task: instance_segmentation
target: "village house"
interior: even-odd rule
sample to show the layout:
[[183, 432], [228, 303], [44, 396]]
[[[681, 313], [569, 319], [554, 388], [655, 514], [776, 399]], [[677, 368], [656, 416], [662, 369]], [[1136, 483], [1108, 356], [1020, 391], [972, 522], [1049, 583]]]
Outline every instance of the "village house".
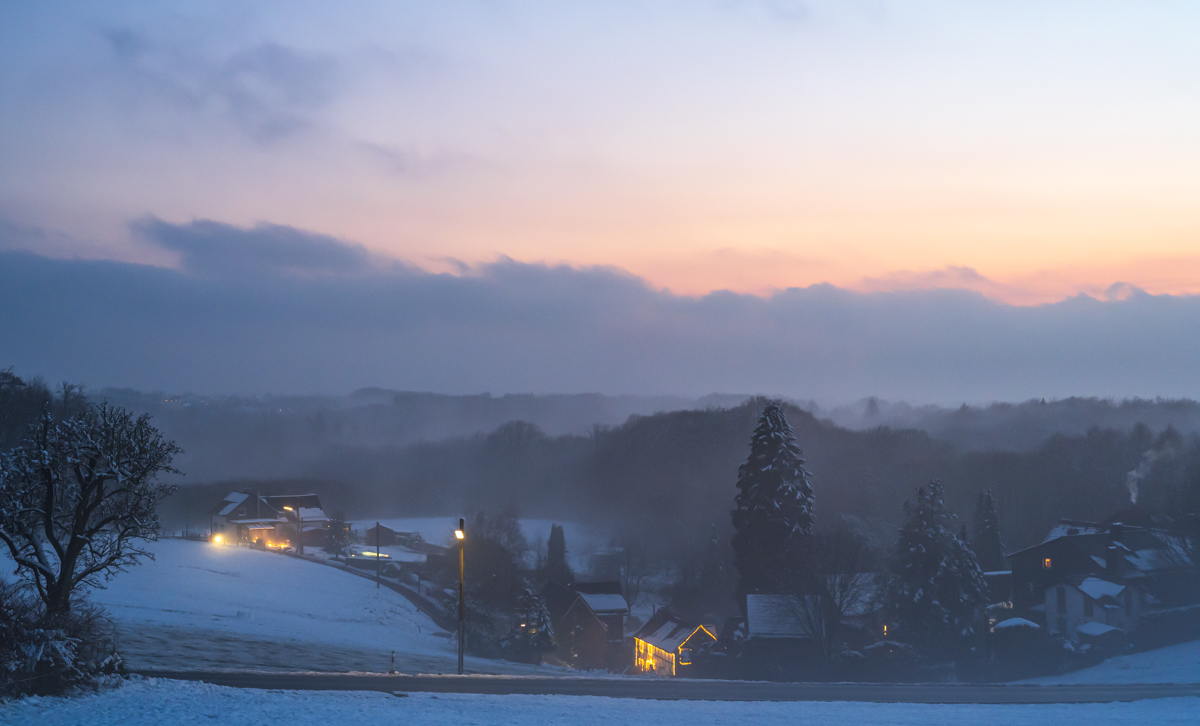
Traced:
[[315, 546], [323, 544], [327, 535], [327, 517], [316, 494], [263, 496], [253, 492], [235, 491], [228, 495], [210, 511], [210, 535], [231, 544], [257, 544], [269, 547], [280, 547], [286, 544], [295, 545], [288, 533], [301, 532], [300, 540], [306, 545]]
[[576, 668], [605, 668], [619, 671], [628, 663], [624, 626], [629, 609], [622, 595], [619, 582], [574, 583], [567, 585], [548, 581], [542, 592], [560, 648], [559, 656]]
[[658, 609], [647, 623], [633, 635], [634, 647], [633, 673], [650, 674], [673, 677], [687, 675], [694, 662], [693, 651], [717, 642], [713, 627], [687, 621], [666, 607]]
[[1183, 542], [1164, 530], [1155, 527], [1149, 516], [1135, 505], [1099, 523], [1063, 519], [1053, 526], [1042, 543], [1008, 555], [1012, 563], [1012, 592], [1013, 614], [1045, 627], [1052, 632], [1082, 643], [1133, 631], [1143, 613], [1196, 603], [1197, 599], [1196, 573]]

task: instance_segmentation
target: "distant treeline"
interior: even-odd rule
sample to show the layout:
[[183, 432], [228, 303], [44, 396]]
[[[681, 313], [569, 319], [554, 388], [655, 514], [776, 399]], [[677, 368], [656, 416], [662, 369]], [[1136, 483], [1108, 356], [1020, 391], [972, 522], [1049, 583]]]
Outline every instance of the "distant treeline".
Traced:
[[[695, 551], [714, 536], [728, 536], [735, 480], [763, 401], [753, 400], [729, 409], [673, 412], [633, 418], [618, 427], [596, 427], [590, 436], [549, 437], [531, 424], [512, 421], [485, 435], [385, 449], [342, 447], [327, 451], [313, 466], [317, 479], [355, 483], [356, 497], [372, 496], [380, 508], [392, 513], [442, 513], [477, 508], [498, 510], [515, 507], [528, 516], [569, 518], [606, 524], [658, 552]], [[1008, 548], [1036, 544], [1058, 517], [1100, 520], [1129, 504], [1135, 486], [1140, 505], [1162, 511], [1200, 471], [1200, 438], [1170, 428], [1156, 433], [1142, 424], [1127, 430], [1095, 429], [1080, 435], [1053, 435], [1030, 451], [965, 451], [920, 431], [883, 428], [856, 432], [822, 421], [795, 407], [785, 408], [805, 456], [816, 495], [818, 523], [854, 516], [887, 543], [904, 505], [918, 486], [938, 478], [945, 484], [948, 509], [968, 518], [980, 491], [993, 490]]]
[[[344, 511], [349, 517], [442, 515], [477, 510], [518, 510], [525, 516], [592, 522], [608, 527], [625, 542], [659, 558], [679, 562], [728, 539], [734, 484], [764, 400], [754, 398], [738, 404], [721, 397], [691, 401], [648, 397], [558, 396], [438, 396], [371, 389], [348, 397], [178, 398], [108, 389], [87, 395], [153, 415], [154, 423], [188, 452], [177, 461], [188, 475], [163, 518], [169, 527], [182, 528], [185, 507], [197, 521], [228, 488], [257, 488], [266, 493], [303, 488], [321, 493], [328, 509]], [[1180, 489], [1200, 475], [1199, 403], [1191, 401], [1112, 401], [1085, 399], [957, 409], [915, 408], [864, 399], [861, 409], [811, 413], [812, 404], [785, 408], [813, 476], [819, 526], [852, 517], [884, 547], [891, 542], [905, 500], [932, 478], [944, 481], [949, 510], [968, 517], [980, 490], [994, 491], [1007, 548], [1038, 542], [1056, 518], [1102, 519], [1129, 503], [1132, 486], [1147, 509], [1169, 510]], [[16, 378], [11, 372], [0, 390], [0, 433], [10, 445], [20, 428], [17, 414], [49, 405], [72, 407], [79, 391]], [[869, 421], [907, 420], [931, 429], [877, 427], [858, 430], [837, 425], [825, 413], [856, 426]], [[636, 411], [691, 403], [692, 409], [637, 416]], [[521, 419], [493, 425], [505, 416]]]

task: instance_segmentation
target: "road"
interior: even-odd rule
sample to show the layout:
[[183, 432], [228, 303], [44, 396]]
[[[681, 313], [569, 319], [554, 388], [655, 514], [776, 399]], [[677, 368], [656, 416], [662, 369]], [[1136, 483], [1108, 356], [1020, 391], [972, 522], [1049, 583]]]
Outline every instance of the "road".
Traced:
[[196, 681], [241, 688], [289, 690], [352, 690], [396, 693], [419, 692], [492, 694], [582, 695], [665, 700], [777, 701], [844, 701], [890, 703], [961, 703], [1016, 704], [1111, 702], [1200, 695], [1200, 684], [998, 685], [949, 684], [845, 684], [746, 682], [709, 680], [658, 680], [631, 678], [555, 678], [543, 677], [350, 674], [170, 671], [139, 671], [143, 676]]

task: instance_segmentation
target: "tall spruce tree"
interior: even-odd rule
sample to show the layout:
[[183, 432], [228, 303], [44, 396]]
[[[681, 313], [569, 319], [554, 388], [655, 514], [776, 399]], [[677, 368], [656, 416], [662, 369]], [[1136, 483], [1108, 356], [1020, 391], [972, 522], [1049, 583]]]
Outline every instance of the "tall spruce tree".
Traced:
[[507, 659], [522, 662], [531, 662], [540, 664], [542, 655], [555, 650], [554, 633], [549, 614], [542, 597], [535, 592], [531, 584], [526, 580], [519, 598], [512, 628], [501, 640], [502, 651]]
[[794, 548], [793, 539], [811, 534], [813, 523], [813, 493], [792, 428], [787, 421], [780, 402], [772, 401], [763, 410], [751, 441], [751, 452], [746, 462], [739, 467], [738, 490], [732, 515], [734, 530], [732, 541], [739, 576], [738, 599], [743, 602], [747, 593], [776, 591], [787, 553]]
[[567, 552], [563, 527], [553, 523], [547, 546], [547, 557], [545, 579], [562, 584], [569, 584], [573, 582], [574, 577], [567, 561]]
[[896, 626], [897, 637], [914, 645], [924, 654], [935, 659], [951, 657], [970, 639], [984, 596], [984, 581], [974, 553], [954, 532], [954, 517], [944, 510], [942, 483], [933, 480], [927, 487], [918, 488], [916, 502], [905, 502], [905, 519], [889, 564], [889, 575], [884, 585], [883, 612], [886, 619]]
[[999, 523], [991, 490], [987, 490], [979, 494], [973, 521], [973, 537], [972, 546], [982, 571], [998, 571], [1007, 569], [1007, 563], [1004, 555]]

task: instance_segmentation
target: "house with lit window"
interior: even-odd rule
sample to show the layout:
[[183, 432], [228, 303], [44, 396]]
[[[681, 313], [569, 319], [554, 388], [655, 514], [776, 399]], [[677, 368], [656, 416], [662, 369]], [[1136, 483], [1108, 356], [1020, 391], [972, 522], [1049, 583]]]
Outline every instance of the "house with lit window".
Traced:
[[1013, 614], [1036, 623], [1057, 634], [1083, 643], [1113, 637], [1115, 631], [1127, 632], [1136, 627], [1141, 613], [1196, 603], [1198, 590], [1195, 574], [1185, 544], [1166, 531], [1155, 527], [1149, 515], [1135, 505], [1099, 523], [1063, 519], [1054, 525], [1042, 543], [1008, 555], [1012, 564], [1012, 592]]
[[261, 546], [274, 547], [291, 544], [294, 533], [300, 532], [304, 545], [317, 546], [324, 542], [329, 521], [316, 494], [266, 496], [246, 491], [236, 491], [230, 493], [210, 511], [210, 530], [214, 538], [219, 536], [229, 544], [256, 544]]
[[668, 608], [660, 608], [641, 629], [634, 634], [634, 673], [675, 677], [687, 674], [693, 664], [693, 651], [716, 642], [717, 638], [712, 627], [686, 621]]

